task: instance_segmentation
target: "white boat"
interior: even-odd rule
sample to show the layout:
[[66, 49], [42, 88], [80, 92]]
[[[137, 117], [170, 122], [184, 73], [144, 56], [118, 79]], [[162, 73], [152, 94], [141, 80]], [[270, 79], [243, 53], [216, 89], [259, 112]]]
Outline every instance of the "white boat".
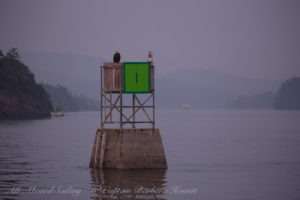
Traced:
[[191, 107], [191, 105], [187, 104], [183, 104], [185, 105], [182, 105], [181, 109], [186, 110], [190, 109]]
[[56, 117], [61, 117], [65, 115], [61, 112], [55, 112], [52, 114]]

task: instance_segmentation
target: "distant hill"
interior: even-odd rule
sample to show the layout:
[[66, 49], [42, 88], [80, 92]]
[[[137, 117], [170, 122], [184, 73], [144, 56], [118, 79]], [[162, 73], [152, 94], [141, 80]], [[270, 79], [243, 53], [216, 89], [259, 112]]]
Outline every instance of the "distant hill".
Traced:
[[204, 108], [223, 108], [230, 102], [234, 99], [236, 95], [235, 93], [208, 86], [204, 86], [190, 85], [177, 80], [175, 80], [164, 78], [166, 79], [158, 79], [155, 84], [156, 92], [156, 98], [157, 106], [166, 107], [172, 107], [181, 108], [183, 104], [188, 104], [193, 107]]
[[64, 112], [65, 111], [82, 111], [95, 110], [99, 110], [99, 106], [97, 101], [95, 100], [90, 99], [82, 95], [76, 95], [71, 92], [68, 88], [61, 86], [60, 85], [54, 86], [47, 84], [43, 84], [43, 86], [47, 92], [51, 97], [52, 102], [54, 107], [55, 106], [62, 106]]
[[300, 110], [300, 77], [294, 77], [282, 82], [282, 83], [279, 89], [275, 98], [274, 107], [275, 109], [286, 110]]
[[[220, 72], [212, 70], [196, 69], [193, 70], [187, 69], [185, 70], [172, 72], [168, 74], [157, 74], [156, 77], [158, 77], [156, 82], [158, 105], [167, 106], [179, 107], [184, 104], [189, 104], [194, 107], [209, 108], [236, 108], [236, 106], [240, 108], [271, 108], [273, 103], [274, 94], [265, 91], [275, 91], [278, 87], [280, 81], [274, 80], [268, 80], [234, 76], [230, 74]], [[163, 99], [170, 99], [171, 96], [173, 101], [166, 101]]]
[[238, 95], [253, 95], [261, 93], [268, 91], [276, 91], [279, 86], [280, 82], [279, 80], [243, 77], [230, 74], [210, 69], [205, 69], [199, 68], [197, 69], [184, 69], [179, 71], [175, 71], [167, 74], [159, 74], [156, 76], [160, 79], [166, 79], [166, 78], [180, 81], [188, 85], [192, 85], [201, 87], [216, 88], [225, 91], [233, 93]]
[[238, 97], [228, 105], [228, 108], [247, 109], [263, 109], [267, 108], [269, 109], [273, 107], [275, 97], [275, 93], [273, 92], [266, 92], [258, 94], [249, 96], [247, 96], [243, 95]]
[[30, 71], [28, 67], [21, 61], [17, 49], [13, 49], [9, 50], [5, 56], [0, 50], [0, 119], [27, 119], [47, 117], [51, 116], [51, 112], [52, 106], [51, 101], [49, 96], [41, 85], [36, 83], [34, 74]]

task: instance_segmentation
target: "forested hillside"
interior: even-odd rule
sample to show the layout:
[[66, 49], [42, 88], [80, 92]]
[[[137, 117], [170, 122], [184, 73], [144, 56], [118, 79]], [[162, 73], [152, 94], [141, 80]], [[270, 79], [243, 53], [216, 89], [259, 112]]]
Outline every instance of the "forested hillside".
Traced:
[[34, 75], [29, 69], [21, 60], [16, 48], [13, 48], [5, 54], [0, 50], [0, 119], [26, 119], [46, 117], [51, 116], [52, 104], [49, 96], [44, 89], [42, 85], [36, 83]]

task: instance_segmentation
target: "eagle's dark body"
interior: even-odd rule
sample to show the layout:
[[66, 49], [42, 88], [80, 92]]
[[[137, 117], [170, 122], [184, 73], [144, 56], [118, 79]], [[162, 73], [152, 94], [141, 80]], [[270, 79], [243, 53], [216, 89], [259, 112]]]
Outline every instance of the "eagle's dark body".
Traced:
[[121, 57], [120, 53], [115, 53], [113, 57], [114, 64], [115, 63], [119, 63], [121, 58]]

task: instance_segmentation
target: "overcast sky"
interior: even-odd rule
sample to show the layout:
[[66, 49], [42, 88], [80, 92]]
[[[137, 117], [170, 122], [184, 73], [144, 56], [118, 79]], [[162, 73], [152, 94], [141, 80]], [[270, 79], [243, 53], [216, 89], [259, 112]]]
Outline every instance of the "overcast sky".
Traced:
[[21, 51], [29, 51], [67, 53], [101, 57], [107, 60], [111, 60], [114, 49], [120, 49], [123, 61], [144, 61], [148, 50], [152, 50], [155, 62], [161, 72], [166, 73], [175, 70], [189, 68], [206, 68], [250, 77], [271, 78], [286, 78], [293, 75], [300, 75], [300, 0], [224, 0], [216, 1], [212, 0], [204, 1], [197, 0], [193, 1], [147, 0], [94, 1], [58, 0], [0, 0], [0, 16], [1, 20], [0, 37], [0, 49], [5, 50], [11, 47], [16, 47]]

